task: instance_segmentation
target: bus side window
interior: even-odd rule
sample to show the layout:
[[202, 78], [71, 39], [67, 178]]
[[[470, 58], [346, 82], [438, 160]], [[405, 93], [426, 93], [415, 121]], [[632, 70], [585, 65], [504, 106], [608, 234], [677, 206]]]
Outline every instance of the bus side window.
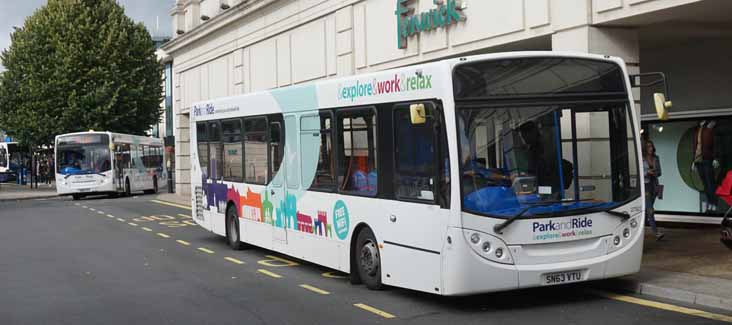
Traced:
[[376, 131], [377, 123], [375, 110], [371, 107], [349, 110], [338, 115], [339, 130], [338, 135], [339, 158], [338, 163], [338, 182], [339, 190], [343, 192], [349, 192], [360, 195], [376, 196], [377, 192], [377, 164]]
[[[301, 136], [304, 140], [307, 137], [315, 137], [319, 143], [317, 168], [309, 189], [331, 191], [335, 189], [335, 162], [333, 158], [332, 130], [333, 122], [332, 114], [329, 110], [316, 115], [303, 117], [301, 120]], [[303, 185], [307, 186], [305, 178], [306, 173], [303, 166]], [[303, 139], [302, 144], [301, 153], [306, 143]]]
[[215, 180], [221, 180], [223, 177], [223, 146], [221, 142], [221, 127], [217, 121], [209, 122], [209, 136], [208, 140], [209, 146], [209, 165], [210, 177]]
[[241, 133], [242, 128], [241, 124], [241, 120], [237, 119], [226, 120], [221, 123], [222, 127], [224, 151], [224, 166], [223, 175], [225, 180], [240, 182], [243, 180], [243, 174], [242, 155], [243, 147]]
[[244, 143], [245, 183], [266, 185], [268, 171], [267, 134], [267, 119], [263, 117], [245, 119], [244, 126], [245, 135], [244, 138]]
[[[282, 136], [282, 122], [278, 120], [269, 123], [269, 137], [268, 148], [269, 160], [268, 158], [269, 166], [269, 178], [271, 182], [279, 171], [283, 162], [284, 150], [284, 142]], [[273, 185], [281, 186], [281, 182], [279, 181]]]
[[199, 122], [196, 127], [197, 131], [197, 147], [199, 164], [204, 178], [208, 178], [209, 173], [208, 168], [209, 153], [208, 146], [208, 139], [207, 124], [204, 122]]
[[396, 196], [400, 199], [425, 201], [426, 202], [435, 202], [435, 189], [437, 184], [436, 161], [436, 151], [434, 127], [435, 110], [433, 103], [424, 103], [425, 108], [428, 118], [424, 124], [412, 124], [410, 116], [410, 104], [397, 105], [394, 110], [394, 145], [395, 149], [394, 164], [396, 174], [395, 185]]

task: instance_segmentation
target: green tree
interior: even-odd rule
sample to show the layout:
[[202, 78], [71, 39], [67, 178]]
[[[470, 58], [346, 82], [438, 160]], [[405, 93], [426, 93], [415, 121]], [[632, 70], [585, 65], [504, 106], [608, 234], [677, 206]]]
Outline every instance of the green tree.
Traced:
[[24, 26], [11, 34], [11, 46], [0, 54], [0, 58], [7, 70], [0, 76], [0, 128], [25, 144], [52, 144], [55, 135], [92, 129], [135, 134], [142, 134], [160, 120], [160, 103], [162, 99], [162, 69], [157, 60], [151, 36], [143, 25], [132, 21], [114, 0], [49, 0], [47, 4], [26, 19]]

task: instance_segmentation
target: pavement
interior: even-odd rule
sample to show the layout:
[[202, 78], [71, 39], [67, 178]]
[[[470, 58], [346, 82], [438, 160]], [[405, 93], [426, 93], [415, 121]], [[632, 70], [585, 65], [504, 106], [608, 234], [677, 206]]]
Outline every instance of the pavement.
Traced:
[[192, 221], [189, 210], [182, 205], [185, 199], [167, 204], [160, 203], [165, 195], [136, 195], [128, 198], [89, 198], [73, 202], [68, 196], [50, 199], [0, 202], [0, 295], [0, 324], [128, 324], [133, 323], [198, 324], [382, 324], [386, 322], [404, 324], [523, 324], [530, 323], [553, 324], [722, 324], [732, 322], [731, 313], [663, 299], [646, 300], [634, 294], [620, 295], [597, 290], [592, 283], [584, 283], [463, 297], [444, 297], [395, 288], [372, 292], [361, 285], [351, 285], [343, 275], [332, 270], [256, 247], [249, 247], [242, 251], [231, 251], [223, 238], [202, 229]]
[[53, 197], [57, 196], [55, 185], [53, 182], [51, 185], [39, 183], [38, 189], [31, 189], [29, 185], [20, 185], [13, 183], [3, 182], [5, 183], [0, 183], [0, 201], [27, 200]]
[[732, 252], [719, 242], [720, 226], [689, 226], [685, 228], [660, 228], [666, 234], [663, 240], [657, 242], [649, 231], [646, 235], [642, 268], [638, 274], [609, 282], [611, 286], [627, 291], [641, 294], [646, 296], [666, 298], [702, 306], [722, 309], [732, 311]]

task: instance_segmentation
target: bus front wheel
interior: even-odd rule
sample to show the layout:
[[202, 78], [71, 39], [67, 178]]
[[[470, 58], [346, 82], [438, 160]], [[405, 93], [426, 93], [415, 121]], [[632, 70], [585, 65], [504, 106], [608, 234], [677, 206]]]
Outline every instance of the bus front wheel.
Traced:
[[82, 195], [77, 194], [73, 194], [72, 196], [72, 200], [76, 201], [81, 199], [82, 197]]
[[236, 211], [235, 206], [231, 205], [227, 210], [226, 216], [227, 230], [226, 235], [229, 246], [234, 250], [243, 250], [243, 244], [240, 237], [240, 231], [238, 217]]
[[358, 234], [357, 245], [357, 262], [359, 275], [364, 284], [371, 290], [379, 290], [383, 289], [383, 284], [381, 280], [381, 267], [380, 254], [377, 242], [373, 233], [370, 228], [365, 228]]

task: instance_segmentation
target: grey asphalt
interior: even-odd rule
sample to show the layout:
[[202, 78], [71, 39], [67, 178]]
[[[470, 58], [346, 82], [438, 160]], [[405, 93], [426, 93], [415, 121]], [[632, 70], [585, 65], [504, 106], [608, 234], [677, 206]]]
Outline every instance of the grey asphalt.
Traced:
[[[376, 324], [389, 323], [444, 324], [450, 322], [465, 324], [715, 324], [714, 320], [608, 299], [593, 293], [591, 284], [544, 288], [457, 298], [447, 298], [395, 288], [379, 291], [369, 291], [363, 286], [352, 286], [345, 279], [323, 277], [323, 273], [331, 270], [257, 248], [240, 251], [231, 251], [223, 239], [192, 224], [188, 210], [149, 202], [155, 197], [141, 195], [133, 198], [72, 200], [68, 198], [0, 202], [0, 324]], [[396, 316], [390, 319], [356, 307], [355, 304], [364, 304]], [[273, 266], [286, 264], [268, 256], [283, 258], [297, 262], [295, 266]], [[304, 289], [301, 285], [307, 285], [331, 293], [326, 295]], [[275, 278], [258, 271], [272, 272], [282, 277]], [[225, 257], [242, 261], [246, 264], [236, 264]], [[214, 253], [198, 250], [203, 247]]]

